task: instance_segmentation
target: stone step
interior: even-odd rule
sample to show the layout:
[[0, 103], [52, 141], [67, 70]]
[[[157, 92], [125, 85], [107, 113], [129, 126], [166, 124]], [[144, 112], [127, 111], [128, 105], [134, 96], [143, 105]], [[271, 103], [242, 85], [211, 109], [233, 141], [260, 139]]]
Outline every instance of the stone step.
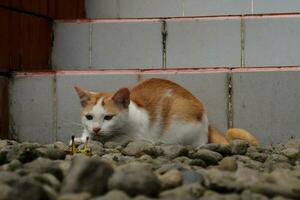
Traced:
[[[10, 114], [11, 118], [10, 129], [13, 134], [22, 141], [27, 141], [47, 143], [59, 140], [67, 142], [72, 135], [80, 136], [81, 130], [79, 113], [80, 111], [79, 100], [72, 86], [78, 85], [89, 90], [98, 91], [115, 91], [121, 87], [130, 87], [139, 80], [155, 77], [165, 78], [176, 82], [188, 89], [197, 97], [203, 101], [207, 109], [209, 119], [212, 124], [222, 131], [226, 130], [231, 123], [235, 127], [245, 128], [251, 132], [264, 144], [284, 142], [290, 137], [300, 137], [300, 122], [299, 107], [300, 91], [300, 67], [284, 68], [240, 68], [232, 69], [228, 68], [218, 69], [188, 69], [152, 70], [100, 70], [76, 71], [30, 72], [19, 72], [14, 75], [9, 84], [10, 100]], [[231, 102], [232, 107], [228, 106]]]
[[113, 69], [161, 69], [205, 67], [219, 68], [225, 66], [229, 67], [286, 66], [299, 66], [300, 58], [298, 54], [300, 50], [300, 13], [291, 15], [238, 16], [218, 17], [207, 17], [162, 19], [126, 19], [57, 21], [54, 30], [54, 45], [52, 53], [52, 62], [54, 69], [61, 70]]
[[245, 15], [249, 14], [276, 13], [299, 13], [300, 9], [300, 4], [299, 0], [246, 0], [86, 0], [86, 13], [88, 18], [148, 18], [171, 17], [203, 16], [230, 15]]

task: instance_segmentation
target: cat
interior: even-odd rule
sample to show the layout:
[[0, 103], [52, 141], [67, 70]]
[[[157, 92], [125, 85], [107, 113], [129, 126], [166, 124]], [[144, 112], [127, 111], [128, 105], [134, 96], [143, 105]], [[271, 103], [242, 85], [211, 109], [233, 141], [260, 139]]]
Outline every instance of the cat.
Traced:
[[198, 146], [210, 143], [228, 144], [233, 139], [242, 139], [247, 140], [250, 144], [255, 145], [258, 143], [257, 139], [248, 132], [242, 129], [233, 128], [228, 130], [225, 135], [222, 134], [209, 123], [205, 109], [201, 101], [196, 98], [187, 90], [181, 86], [173, 82], [163, 79], [154, 78], [141, 81], [130, 89], [126, 88], [120, 88], [117, 92], [111, 93], [102, 92], [98, 93], [87, 91], [75, 85], [75, 89], [80, 99], [81, 107], [81, 119], [84, 129], [81, 137], [75, 139], [75, 141], [80, 143], [85, 141], [87, 136], [94, 140], [98, 140], [102, 142], [112, 141], [120, 143], [135, 140], [144, 140], [155, 143], [158, 142], [169, 144], [178, 144]]

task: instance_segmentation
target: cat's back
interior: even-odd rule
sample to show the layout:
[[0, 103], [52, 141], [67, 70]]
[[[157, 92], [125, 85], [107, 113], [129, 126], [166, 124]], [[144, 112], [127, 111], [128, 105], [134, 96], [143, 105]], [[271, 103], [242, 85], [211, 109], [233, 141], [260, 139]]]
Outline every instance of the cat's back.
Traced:
[[178, 84], [168, 80], [156, 78], [152, 78], [150, 79], [144, 80], [135, 85], [131, 90], [130, 97], [137, 105], [146, 109], [150, 114], [153, 118], [160, 112], [167, 117], [167, 115], [179, 115], [187, 120], [193, 120], [201, 119], [204, 109], [202, 103], [187, 90]]
[[134, 98], [152, 98], [150, 99], [157, 98], [169, 97], [178, 98], [187, 98], [193, 100], [198, 101], [190, 92], [178, 84], [168, 80], [164, 79], [154, 78], [150, 78], [152, 79], [148, 79], [141, 81], [134, 86], [131, 90], [131, 97]]

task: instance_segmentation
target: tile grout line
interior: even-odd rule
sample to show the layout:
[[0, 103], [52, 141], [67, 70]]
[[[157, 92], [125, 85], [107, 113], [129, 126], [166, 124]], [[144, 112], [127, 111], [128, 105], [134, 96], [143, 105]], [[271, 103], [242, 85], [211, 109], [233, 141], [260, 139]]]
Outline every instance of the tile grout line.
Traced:
[[233, 123], [233, 117], [234, 119], [233, 112], [233, 86], [232, 75], [232, 71], [231, 71], [227, 73], [227, 128], [233, 128], [234, 124]]
[[241, 68], [244, 68], [245, 66], [245, 20], [243, 16], [241, 17], [240, 26], [240, 36], [241, 42], [240, 40], [241, 48], [240, 62]]
[[117, 17], [120, 18], [121, 18], [121, 5], [120, 0], [117, 0]]
[[53, 117], [53, 128], [54, 126], [53, 135], [53, 140], [54, 140], [53, 142], [57, 141], [58, 138], [57, 134], [58, 130], [57, 132], [58, 127], [57, 124], [58, 114], [57, 97], [57, 77], [56, 72], [53, 76], [53, 80], [52, 84], [53, 84], [52, 88], [52, 92], [54, 96], [53, 101], [53, 108], [54, 112]]
[[90, 23], [89, 26], [89, 67], [87, 67], [91, 69], [92, 67], [92, 32], [93, 26], [92, 28], [92, 23]]
[[162, 69], [166, 69], [167, 63], [167, 34], [168, 36], [167, 28], [167, 24], [166, 20], [162, 20]]

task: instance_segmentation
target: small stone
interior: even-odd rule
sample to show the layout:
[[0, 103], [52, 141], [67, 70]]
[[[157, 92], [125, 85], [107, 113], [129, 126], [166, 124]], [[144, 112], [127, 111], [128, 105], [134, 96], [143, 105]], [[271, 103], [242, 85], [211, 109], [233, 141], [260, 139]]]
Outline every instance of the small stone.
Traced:
[[282, 186], [271, 183], [269, 183], [261, 182], [251, 186], [250, 189], [252, 192], [259, 193], [265, 195], [269, 197], [282, 196], [289, 198], [299, 199], [300, 197], [300, 193], [298, 192], [294, 192], [286, 187], [282, 187]]
[[191, 160], [189, 164], [193, 166], [206, 167], [207, 166], [205, 162], [203, 160], [199, 159], [194, 159], [192, 160]]
[[184, 165], [181, 163], [170, 163], [166, 164], [161, 165], [161, 167], [156, 170], [156, 173], [161, 174], [163, 174], [170, 170], [175, 169], [180, 170], [184, 168]]
[[13, 160], [17, 159], [23, 163], [25, 163], [30, 162], [36, 159], [39, 155], [37, 151], [36, 152], [36, 148], [42, 146], [37, 144], [31, 143], [24, 143], [22, 144], [18, 144], [6, 146], [1, 150], [2, 153], [0, 154], [5, 154], [6, 156], [6, 162], [10, 162]]
[[10, 140], [1, 140], [0, 138], [0, 152], [4, 147], [12, 145], [16, 145], [18, 143], [16, 141]]
[[261, 174], [257, 171], [253, 169], [245, 167], [239, 167], [237, 171], [235, 172], [234, 176], [237, 184], [238, 184], [242, 187], [246, 188], [250, 187], [250, 186], [262, 181]]
[[287, 143], [286, 145], [285, 143], [285, 147], [288, 148], [292, 148], [300, 150], [300, 139], [293, 138], [295, 139], [290, 139]]
[[241, 184], [237, 183], [233, 173], [232, 172], [224, 171], [219, 170], [215, 168], [212, 168], [201, 172], [202, 175], [206, 177], [206, 181], [205, 183], [209, 189], [222, 193], [238, 192], [242, 191], [243, 187]]
[[32, 162], [24, 164], [24, 169], [32, 173], [49, 173], [53, 175], [59, 180], [61, 181], [63, 178], [63, 171], [59, 168], [58, 164], [54, 161], [46, 158], [39, 158]]
[[111, 190], [113, 191], [109, 191], [106, 195], [99, 197], [97, 197], [90, 200], [130, 200], [130, 199], [127, 195], [127, 194], [121, 191], [117, 190]]
[[235, 157], [226, 157], [220, 161], [218, 167], [218, 169], [228, 171], [236, 171], [236, 170], [238, 166], [237, 167], [237, 162]]
[[4, 170], [10, 171], [14, 171], [21, 168], [22, 167], [22, 163], [18, 160], [12, 160], [11, 162], [2, 166]]
[[121, 166], [117, 168], [115, 172], [112, 176], [109, 181], [109, 189], [114, 189], [121, 190], [127, 193], [128, 195], [133, 196], [140, 194], [152, 197], [156, 197], [160, 189], [160, 183], [158, 179], [154, 173], [152, 171], [150, 166], [148, 165], [136, 163], [130, 163]]
[[202, 184], [204, 181], [204, 177], [200, 174], [195, 171], [191, 170], [182, 170], [181, 175], [182, 175], [183, 183], [184, 184], [194, 183], [198, 183]]
[[69, 147], [69, 146], [64, 143], [60, 141], [58, 141], [53, 144], [54, 148], [56, 148], [62, 150], [66, 152], [68, 152], [70, 148]]
[[71, 161], [67, 160], [58, 160], [60, 161], [56, 161], [56, 163], [58, 166], [62, 171], [64, 176], [66, 176], [69, 170], [71, 165]]
[[204, 196], [200, 199], [203, 200], [240, 200], [240, 198], [238, 194], [221, 194], [213, 192], [206, 194], [205, 192]]
[[235, 140], [232, 140], [230, 144], [232, 151], [233, 154], [244, 155], [246, 153], [249, 146], [249, 143], [247, 141], [243, 140], [238, 140], [239, 139]]
[[48, 158], [54, 160], [64, 160], [66, 156], [66, 152], [63, 150], [56, 148], [48, 148], [42, 147], [44, 148], [37, 148], [36, 150], [39, 154], [40, 157]]
[[180, 172], [178, 170], [174, 169], [173, 169], [158, 177], [160, 181], [161, 185], [161, 189], [164, 190], [173, 188], [178, 186], [181, 185], [182, 181], [182, 176]]
[[275, 154], [271, 154], [268, 158], [267, 161], [282, 162], [289, 162], [289, 160], [286, 156], [279, 154], [273, 153]]
[[88, 200], [92, 197], [91, 196], [89, 193], [83, 192], [82, 193], [70, 194], [63, 194], [60, 196], [59, 196], [58, 200]]
[[62, 189], [62, 193], [68, 193], [87, 192], [94, 196], [100, 195], [104, 194], [107, 190], [107, 186], [108, 180], [113, 173], [113, 169], [111, 165], [96, 158], [90, 158], [80, 155], [74, 157], [69, 172], [65, 178]]
[[189, 164], [191, 161], [191, 159], [185, 156], [181, 156], [179, 157], [175, 157], [177, 158], [173, 159], [173, 162], [179, 162], [184, 164], [189, 165]]
[[106, 154], [101, 157], [101, 159], [104, 159], [109, 162], [114, 164], [118, 164], [118, 165], [127, 163], [135, 161], [135, 158], [134, 158], [130, 156], [124, 156], [123, 154], [119, 153], [109, 153], [111, 154]]
[[200, 198], [203, 194], [205, 190], [200, 184], [196, 183], [191, 183], [193, 184], [188, 184], [169, 190], [165, 191], [161, 193], [160, 193], [159, 197], [163, 199], [188, 199], [186, 200], [192, 199], [196, 199]]
[[123, 154], [125, 155], [139, 157], [145, 154], [147, 154], [153, 156], [157, 156], [161, 153], [158, 148], [155, 148], [155, 146], [148, 142], [144, 141], [133, 141], [135, 142], [130, 142], [122, 151]]
[[122, 146], [118, 143], [109, 141], [105, 143], [104, 146], [106, 148], [112, 148], [110, 149], [120, 148], [121, 147], [122, 149]]
[[153, 158], [149, 155], [142, 155], [139, 159], [140, 161], [148, 163], [152, 163], [153, 162]]
[[296, 159], [300, 157], [300, 151], [298, 149], [292, 148], [289, 148], [282, 150], [282, 153], [286, 156], [291, 159]]
[[224, 156], [231, 155], [232, 153], [231, 146], [229, 145], [219, 144], [209, 143], [211, 144], [206, 144], [201, 146], [200, 149], [206, 149], [217, 152], [223, 155]]
[[256, 152], [247, 152], [246, 155], [247, 156], [256, 161], [262, 162], [266, 162], [264, 161], [268, 158], [268, 154]]
[[7, 162], [7, 161], [6, 157], [7, 153], [6, 151], [0, 151], [0, 165], [1, 165]]
[[0, 171], [0, 182], [4, 183], [11, 186], [18, 182], [21, 177], [16, 173], [8, 171]]
[[185, 146], [177, 144], [163, 144], [162, 143], [161, 148], [163, 152], [163, 155], [171, 159], [173, 159], [180, 156], [188, 156], [189, 152], [187, 148]]
[[241, 155], [236, 155], [235, 157], [237, 160], [238, 166], [241, 166], [239, 165], [250, 168], [257, 170], [262, 170], [264, 166], [264, 164], [260, 162], [253, 160], [247, 156]]
[[137, 200], [158, 200], [155, 198], [151, 198], [146, 196], [140, 195], [139, 195], [134, 198], [132, 199]]
[[10, 199], [17, 200], [22, 200], [26, 199], [35, 200], [42, 200], [40, 199], [47, 200], [55, 200], [57, 197], [57, 193], [52, 189], [48, 186], [43, 185], [31, 177], [24, 177], [14, 186], [9, 194]]
[[254, 200], [252, 199], [259, 200], [267, 200], [269, 199], [265, 196], [261, 194], [250, 192], [252, 191], [246, 190], [242, 192], [241, 196], [241, 200]]
[[39, 182], [44, 185], [47, 185], [57, 191], [59, 191], [61, 185], [59, 181], [56, 177], [51, 174], [47, 173], [39, 175], [29, 175]]
[[3, 183], [2, 184], [0, 180], [0, 200], [7, 200], [9, 199], [9, 195], [11, 191], [11, 187]]
[[272, 200], [293, 200], [290, 198], [288, 198], [280, 196], [275, 196], [277, 197], [272, 198]]
[[220, 154], [216, 152], [204, 149], [199, 149], [199, 150], [191, 156], [194, 158], [200, 159], [202, 160], [208, 165], [215, 165], [219, 162], [218, 161], [222, 160], [223, 156]]

